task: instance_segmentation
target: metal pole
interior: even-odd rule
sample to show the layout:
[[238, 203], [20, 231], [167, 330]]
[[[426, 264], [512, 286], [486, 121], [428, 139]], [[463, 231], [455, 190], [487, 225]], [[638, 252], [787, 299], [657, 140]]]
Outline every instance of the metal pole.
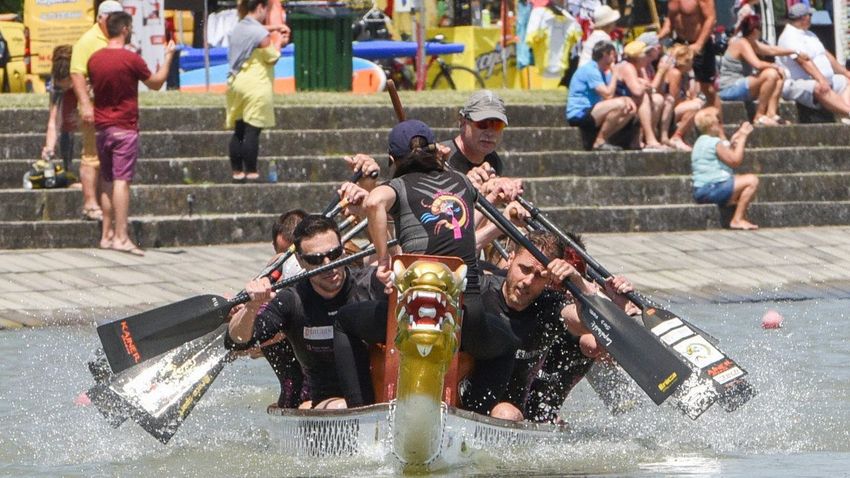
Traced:
[[208, 38], [208, 0], [204, 0], [203, 3], [204, 7], [203, 12], [203, 37], [204, 57], [205, 79], [205, 84], [206, 92], [210, 92], [210, 56]]

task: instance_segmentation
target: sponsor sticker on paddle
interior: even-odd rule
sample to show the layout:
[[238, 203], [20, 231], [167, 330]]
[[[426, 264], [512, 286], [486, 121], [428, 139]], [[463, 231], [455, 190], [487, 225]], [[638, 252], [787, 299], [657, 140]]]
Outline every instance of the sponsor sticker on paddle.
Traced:
[[702, 369], [726, 357], [721, 353], [706, 340], [702, 337], [696, 335], [677, 344], [673, 348], [697, 367]]

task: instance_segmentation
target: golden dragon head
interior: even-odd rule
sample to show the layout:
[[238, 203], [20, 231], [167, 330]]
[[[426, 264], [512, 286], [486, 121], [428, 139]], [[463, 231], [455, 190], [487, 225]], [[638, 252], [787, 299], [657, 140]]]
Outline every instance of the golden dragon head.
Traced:
[[423, 358], [435, 361], [450, 361], [458, 346], [456, 330], [457, 324], [453, 315], [457, 313], [461, 294], [465, 288], [467, 267], [463, 264], [453, 271], [443, 263], [425, 260], [417, 260], [407, 268], [399, 261], [395, 261], [393, 268], [396, 279], [396, 288], [398, 292], [397, 327], [396, 346], [402, 354], [416, 351]]

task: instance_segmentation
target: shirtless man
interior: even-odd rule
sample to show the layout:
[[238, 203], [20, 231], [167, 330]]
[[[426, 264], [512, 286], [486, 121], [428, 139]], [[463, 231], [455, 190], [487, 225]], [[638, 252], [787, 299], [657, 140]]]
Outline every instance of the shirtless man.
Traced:
[[668, 36], [674, 37], [674, 41], [685, 42], [695, 53], [693, 67], [694, 75], [709, 105], [720, 107], [719, 101], [714, 86], [714, 81], [717, 71], [712, 32], [716, 22], [716, 16], [714, 0], [669, 0], [668, 5], [668, 14], [657, 37], [662, 39]]

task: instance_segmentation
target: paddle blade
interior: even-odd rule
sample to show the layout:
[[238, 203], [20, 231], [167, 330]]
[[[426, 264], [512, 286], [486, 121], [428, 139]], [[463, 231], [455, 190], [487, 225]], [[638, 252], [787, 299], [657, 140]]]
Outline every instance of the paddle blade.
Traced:
[[173, 349], [214, 330], [224, 322], [233, 304], [222, 297], [214, 295], [201, 295], [98, 326], [97, 331], [110, 366], [115, 375], [135, 365]]
[[643, 323], [666, 345], [683, 359], [694, 370], [694, 378], [686, 383], [676, 395], [678, 407], [688, 416], [694, 420], [719, 400], [729, 412], [736, 409], [751, 399], [755, 394], [755, 390], [743, 377], [748, 373], [717, 347], [716, 342], [704, 337], [700, 330], [674, 314], [663, 309], [649, 308], [644, 311]]
[[195, 406], [204, 395], [230, 358], [230, 353], [223, 346], [227, 327], [222, 325], [219, 329], [192, 341], [153, 360], [114, 376], [109, 382], [96, 385], [92, 390], [94, 394], [92, 401], [110, 422], [116, 417], [129, 416], [146, 431], [163, 443], [167, 443], [173, 436]]
[[657, 338], [647, 333], [643, 326], [629, 316], [614, 303], [602, 297], [579, 294], [577, 298], [581, 304], [581, 319], [597, 340], [619, 363], [645, 393], [657, 404], [663, 403], [692, 373], [690, 368], [675, 354], [659, 342]]

